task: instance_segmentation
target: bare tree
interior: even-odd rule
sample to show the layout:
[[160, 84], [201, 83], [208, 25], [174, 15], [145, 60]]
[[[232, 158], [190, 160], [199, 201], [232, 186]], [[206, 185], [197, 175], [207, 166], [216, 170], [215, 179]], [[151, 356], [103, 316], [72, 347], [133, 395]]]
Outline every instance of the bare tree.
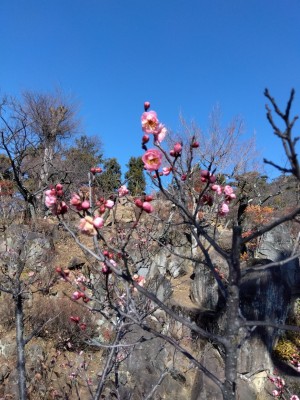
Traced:
[[43, 191], [57, 172], [57, 169], [54, 163], [55, 153], [58, 150], [61, 140], [68, 138], [75, 133], [78, 126], [78, 122], [75, 117], [75, 110], [73, 104], [69, 103], [60, 95], [42, 94], [26, 92], [21, 100], [6, 97], [2, 99], [0, 110], [0, 118], [1, 122], [0, 133], [0, 148], [6, 155], [10, 163], [10, 172], [18, 190], [28, 207], [31, 217], [36, 214]]

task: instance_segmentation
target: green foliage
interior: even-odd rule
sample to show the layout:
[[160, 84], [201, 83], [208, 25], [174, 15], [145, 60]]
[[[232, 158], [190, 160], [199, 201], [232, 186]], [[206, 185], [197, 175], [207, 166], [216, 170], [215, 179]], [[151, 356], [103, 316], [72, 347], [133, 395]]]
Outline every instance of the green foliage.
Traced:
[[127, 185], [130, 192], [132, 196], [137, 196], [141, 194], [145, 191], [146, 186], [146, 182], [144, 174], [144, 165], [142, 160], [141, 157], [131, 157], [127, 165], [128, 170], [125, 175], [126, 180], [128, 181], [128, 185]]
[[103, 163], [103, 172], [97, 176], [96, 181], [102, 195], [108, 195], [113, 193], [120, 187], [121, 183], [121, 167], [116, 158], [108, 158]]
[[65, 160], [65, 169], [68, 173], [69, 178], [73, 184], [78, 185], [85, 183], [87, 180], [88, 173], [91, 167], [94, 167], [102, 162], [102, 147], [101, 143], [97, 137], [90, 137], [86, 135], [82, 135], [77, 139], [75, 141], [75, 145], [67, 149], [64, 154]]

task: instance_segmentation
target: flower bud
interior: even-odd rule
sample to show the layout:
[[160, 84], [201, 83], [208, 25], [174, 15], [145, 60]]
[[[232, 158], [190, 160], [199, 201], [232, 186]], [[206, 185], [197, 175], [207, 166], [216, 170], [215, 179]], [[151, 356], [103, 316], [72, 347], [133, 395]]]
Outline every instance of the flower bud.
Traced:
[[175, 153], [180, 154], [182, 150], [182, 146], [181, 143], [177, 142], [174, 146], [173, 149]]
[[86, 200], [81, 203], [81, 208], [84, 210], [86, 210], [90, 208], [90, 202]]
[[104, 222], [103, 218], [99, 217], [96, 217], [93, 221], [93, 223], [94, 227], [99, 228], [103, 227], [104, 223]]
[[145, 134], [144, 136], [143, 134], [142, 140], [142, 144], [146, 144], [149, 140], [149, 135]]
[[195, 141], [191, 144], [192, 149], [193, 148], [198, 148], [199, 146], [199, 142]]
[[150, 204], [152, 203], [147, 202], [143, 202], [142, 207], [143, 210], [148, 213], [152, 213], [153, 211], [154, 210], [152, 205]]
[[150, 107], [150, 102], [146, 101], [144, 103], [144, 109], [146, 113], [147, 111]]
[[79, 323], [80, 319], [80, 317], [76, 316], [70, 316], [70, 318], [69, 318], [72, 322], [77, 323]]
[[142, 208], [143, 208], [143, 203], [141, 199], [139, 198], [134, 201], [134, 202], [137, 207]]
[[146, 195], [144, 199], [146, 202], [151, 202], [153, 200], [153, 196], [149, 195]]

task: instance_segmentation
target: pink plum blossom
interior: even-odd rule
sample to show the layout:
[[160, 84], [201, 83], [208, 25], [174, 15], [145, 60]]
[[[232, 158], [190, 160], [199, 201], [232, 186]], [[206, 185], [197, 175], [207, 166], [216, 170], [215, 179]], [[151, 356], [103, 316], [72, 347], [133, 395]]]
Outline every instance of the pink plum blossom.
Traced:
[[155, 111], [150, 111], [148, 112], [144, 112], [141, 117], [142, 129], [146, 134], [158, 134], [159, 132], [159, 121], [157, 117], [157, 115]]
[[225, 195], [229, 195], [233, 194], [233, 188], [231, 186], [227, 185], [224, 187], [224, 193]]
[[219, 209], [219, 215], [222, 216], [226, 216], [229, 212], [229, 208], [227, 204], [226, 203], [222, 203]]
[[125, 185], [124, 185], [122, 186], [118, 189], [119, 198], [120, 197], [126, 196], [129, 192], [129, 191]]
[[277, 390], [273, 390], [272, 393], [273, 396], [276, 397], [280, 396], [281, 393]]
[[45, 199], [45, 205], [49, 208], [50, 208], [57, 203], [57, 199], [56, 195], [53, 195], [51, 190], [48, 190], [44, 193], [46, 194]]
[[163, 175], [167, 176], [168, 175], [169, 175], [172, 170], [172, 167], [164, 167], [162, 170]]
[[296, 395], [292, 395], [290, 398], [290, 400], [299, 400], [299, 397]]
[[211, 190], [215, 191], [218, 195], [222, 194], [222, 187], [219, 185], [215, 184], [211, 186]]
[[110, 200], [107, 200], [105, 203], [105, 207], [109, 209], [112, 209], [114, 206], [114, 201]]
[[146, 151], [142, 157], [142, 160], [144, 164], [144, 168], [149, 171], [153, 171], [158, 170], [161, 165], [162, 161], [162, 154], [159, 150], [155, 149], [150, 149]]
[[225, 199], [228, 203], [229, 202], [234, 199], [236, 198], [236, 196], [233, 192], [233, 188], [231, 186], [227, 185], [224, 188]]
[[76, 206], [81, 205], [82, 201], [79, 195], [75, 193], [73, 193], [70, 201], [70, 204]]
[[86, 216], [86, 217], [80, 220], [79, 229], [82, 233], [91, 236], [93, 236], [97, 234], [97, 232], [94, 226], [93, 222], [94, 222], [92, 217], [88, 216]]
[[161, 143], [164, 139], [167, 133], [167, 130], [165, 126], [161, 124], [159, 124], [158, 130], [160, 131], [156, 134], [155, 135], [155, 141], [159, 143]]
[[72, 295], [72, 299], [76, 301], [80, 299], [81, 298], [85, 297], [84, 293], [83, 293], [79, 291], [75, 291]]
[[96, 217], [95, 219], [94, 217], [93, 224], [95, 228], [99, 228], [103, 227], [104, 223], [104, 222], [103, 218], [99, 217]]

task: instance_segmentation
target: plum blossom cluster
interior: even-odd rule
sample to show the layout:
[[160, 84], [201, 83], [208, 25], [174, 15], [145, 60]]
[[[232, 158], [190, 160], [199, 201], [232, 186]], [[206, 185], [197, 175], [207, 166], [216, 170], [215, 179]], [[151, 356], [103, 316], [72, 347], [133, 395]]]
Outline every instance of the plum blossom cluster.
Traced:
[[[228, 185], [222, 186], [215, 183], [217, 181], [217, 177], [206, 170], [202, 170], [200, 173], [200, 178], [201, 182], [210, 184], [209, 189], [213, 192], [219, 197], [223, 196], [223, 199], [219, 198], [219, 202], [220, 202], [218, 210], [218, 214], [221, 216], [226, 216], [229, 212], [229, 203], [236, 198], [236, 196], [232, 187]], [[214, 198], [210, 193], [206, 193], [201, 197], [201, 202], [203, 205], [207, 205], [211, 207], [214, 203]]]
[[123, 185], [116, 191], [118, 191], [118, 195], [119, 197], [123, 197], [127, 195], [128, 193], [129, 195], [129, 191], [125, 185]]
[[153, 196], [149, 195], [147, 195], [142, 198], [136, 198], [134, 202], [137, 207], [148, 213], [152, 213], [154, 210], [154, 209], [151, 203], [153, 199]]
[[87, 325], [85, 324], [87, 323], [80, 322], [80, 317], [76, 316], [70, 316], [70, 321], [76, 324], [78, 324], [79, 328], [82, 330], [86, 330]]
[[52, 213], [54, 215], [61, 215], [65, 214], [68, 210], [68, 206], [67, 205], [62, 199], [62, 198], [64, 194], [63, 190], [63, 186], [59, 183], [54, 187], [52, 187], [45, 192], [45, 204], [49, 209]]
[[[285, 398], [287, 397], [283, 397], [285, 389], [286, 384], [284, 379], [279, 376], [269, 376], [268, 379], [275, 385], [276, 389], [272, 391], [272, 395], [277, 398]], [[298, 396], [296, 395], [292, 395], [289, 400], [300, 400]]]
[[[142, 276], [137, 274], [134, 274], [132, 277], [133, 281], [137, 282], [139, 286], [143, 287], [145, 283], [145, 277]], [[137, 292], [137, 289], [135, 288], [132, 290], [135, 292]]]
[[103, 250], [103, 255], [107, 258], [109, 262], [105, 262], [101, 263], [101, 272], [106, 275], [112, 273], [110, 266], [115, 267], [117, 267], [117, 263], [115, 260], [115, 255], [107, 250]]
[[142, 139], [142, 144], [145, 145], [149, 140], [150, 139], [149, 134], [152, 134], [154, 138], [154, 143], [161, 143], [164, 139], [167, 133], [167, 130], [165, 126], [158, 120], [157, 113], [154, 111], [147, 111], [150, 107], [150, 103], [145, 101], [144, 106], [145, 112], [142, 114], [141, 119], [142, 129], [145, 134], [144, 135]]
[[296, 353], [292, 354], [292, 356], [291, 361], [290, 361], [293, 366], [296, 367], [298, 372], [300, 372], [300, 353]]

